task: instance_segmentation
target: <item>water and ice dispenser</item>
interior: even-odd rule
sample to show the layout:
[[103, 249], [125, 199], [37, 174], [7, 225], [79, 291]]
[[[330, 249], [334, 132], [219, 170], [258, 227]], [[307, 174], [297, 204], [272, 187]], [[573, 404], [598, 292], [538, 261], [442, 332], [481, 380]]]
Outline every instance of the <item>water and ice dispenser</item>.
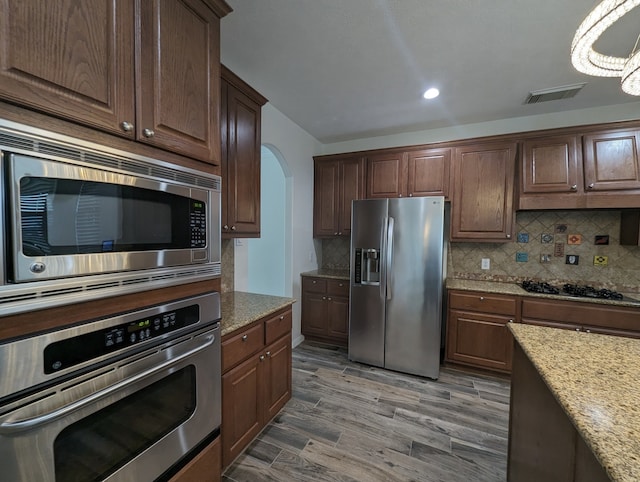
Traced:
[[355, 248], [355, 284], [372, 285], [379, 285], [380, 281], [380, 270], [381, 266], [380, 259], [380, 250], [373, 248]]

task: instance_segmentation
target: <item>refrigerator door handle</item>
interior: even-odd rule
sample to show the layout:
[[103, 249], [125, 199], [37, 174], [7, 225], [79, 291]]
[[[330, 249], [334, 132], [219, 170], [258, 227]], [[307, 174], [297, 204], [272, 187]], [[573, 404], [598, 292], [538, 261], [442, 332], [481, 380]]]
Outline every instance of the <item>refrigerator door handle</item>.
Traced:
[[388, 240], [387, 234], [388, 232], [388, 219], [389, 218], [385, 217], [382, 224], [380, 235], [380, 267], [379, 290], [379, 295], [381, 300], [384, 300], [386, 296], [386, 284], [387, 269], [386, 248]]
[[392, 299], [391, 278], [393, 259], [393, 247], [394, 225], [394, 218], [389, 216], [388, 221], [387, 231], [386, 252], [386, 271], [385, 275], [386, 281], [385, 283], [386, 287], [386, 299], [388, 300]]

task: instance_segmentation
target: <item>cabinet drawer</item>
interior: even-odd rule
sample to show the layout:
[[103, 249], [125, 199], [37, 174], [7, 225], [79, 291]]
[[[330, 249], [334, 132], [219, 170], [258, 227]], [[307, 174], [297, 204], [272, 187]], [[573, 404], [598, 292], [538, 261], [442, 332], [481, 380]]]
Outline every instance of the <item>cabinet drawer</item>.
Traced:
[[472, 292], [450, 292], [450, 308], [455, 309], [476, 311], [485, 313], [515, 316], [517, 303], [515, 298], [498, 295], [488, 295], [484, 293]]
[[291, 332], [292, 326], [292, 312], [290, 310], [285, 312], [280, 313], [269, 319], [265, 323], [265, 330], [266, 344], [269, 344], [281, 337]]
[[222, 362], [222, 371], [223, 373], [240, 362], [257, 352], [265, 346], [264, 339], [264, 323], [260, 323], [251, 328], [244, 330], [230, 338], [221, 342]]
[[539, 300], [524, 298], [522, 304], [522, 318], [544, 320], [616, 329], [640, 331], [640, 309], [600, 305], [594, 303], [548, 300]]
[[327, 280], [327, 293], [330, 295], [349, 297], [349, 282], [345, 280]]
[[321, 293], [325, 293], [327, 286], [327, 280], [319, 278], [313, 278], [303, 277], [303, 291]]

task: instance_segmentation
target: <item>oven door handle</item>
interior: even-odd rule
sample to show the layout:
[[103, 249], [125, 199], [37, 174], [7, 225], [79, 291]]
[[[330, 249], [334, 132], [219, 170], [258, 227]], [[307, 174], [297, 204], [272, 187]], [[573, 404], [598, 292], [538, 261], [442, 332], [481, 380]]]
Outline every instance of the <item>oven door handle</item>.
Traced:
[[45, 424], [50, 423], [70, 413], [78, 410], [88, 405], [123, 389], [182, 361], [187, 358], [200, 352], [212, 345], [216, 336], [212, 334], [205, 337], [205, 341], [198, 346], [159, 365], [139, 373], [133, 376], [92, 394], [60, 408], [45, 414], [22, 420], [4, 422], [0, 423], [0, 433], [7, 434], [30, 430]]

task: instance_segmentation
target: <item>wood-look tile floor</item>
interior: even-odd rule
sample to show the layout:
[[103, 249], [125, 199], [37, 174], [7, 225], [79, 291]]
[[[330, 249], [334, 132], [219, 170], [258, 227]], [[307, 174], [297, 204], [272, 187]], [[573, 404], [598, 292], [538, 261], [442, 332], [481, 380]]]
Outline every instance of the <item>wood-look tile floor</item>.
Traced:
[[304, 343], [293, 350], [293, 396], [286, 406], [226, 471], [223, 476], [224, 482], [267, 481], [383, 481], [496, 482], [506, 480], [509, 395], [509, 379], [472, 374], [450, 368], [443, 368], [437, 381], [376, 368], [348, 361], [346, 350], [329, 348]]

